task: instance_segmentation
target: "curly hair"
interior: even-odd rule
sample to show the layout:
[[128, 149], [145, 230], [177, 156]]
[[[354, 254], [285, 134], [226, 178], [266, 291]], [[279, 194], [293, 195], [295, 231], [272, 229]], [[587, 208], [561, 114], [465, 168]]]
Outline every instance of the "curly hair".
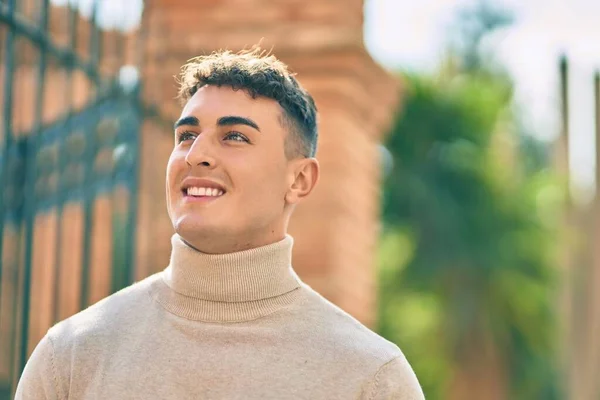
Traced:
[[288, 158], [293, 158], [297, 156], [314, 157], [316, 151], [318, 135], [316, 119], [317, 111], [313, 98], [298, 82], [286, 65], [274, 56], [263, 51], [258, 46], [235, 54], [230, 51], [219, 51], [208, 55], [196, 57], [183, 66], [178, 80], [179, 86], [178, 98], [185, 104], [204, 85], [229, 86], [236, 90], [245, 90], [253, 99], [262, 96], [277, 101], [283, 110], [279, 123], [291, 133], [286, 139], [285, 153]]

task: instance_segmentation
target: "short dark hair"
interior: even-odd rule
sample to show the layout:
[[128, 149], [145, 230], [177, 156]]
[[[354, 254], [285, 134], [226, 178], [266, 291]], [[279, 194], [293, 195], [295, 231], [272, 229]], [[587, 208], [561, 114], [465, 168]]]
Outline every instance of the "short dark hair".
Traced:
[[286, 140], [285, 153], [288, 158], [293, 158], [299, 155], [306, 157], [313, 157], [316, 152], [318, 136], [316, 119], [317, 111], [315, 103], [311, 95], [302, 87], [284, 63], [257, 47], [236, 53], [229, 51], [219, 51], [208, 55], [196, 57], [183, 66], [179, 78], [179, 98], [185, 103], [204, 85], [229, 86], [236, 90], [244, 90], [253, 98], [263, 96], [277, 101], [283, 110], [281, 121], [282, 125], [287, 128], [290, 134]]

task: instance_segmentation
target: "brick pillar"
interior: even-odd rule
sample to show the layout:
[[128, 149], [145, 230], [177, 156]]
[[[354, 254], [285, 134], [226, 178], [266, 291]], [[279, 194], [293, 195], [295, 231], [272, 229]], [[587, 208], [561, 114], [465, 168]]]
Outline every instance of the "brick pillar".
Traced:
[[[260, 42], [263, 48], [270, 49], [296, 72], [300, 81], [315, 98], [320, 114], [320, 141], [317, 155], [322, 167], [321, 182], [307, 201], [297, 208], [289, 230], [295, 238], [294, 267], [309, 285], [368, 325], [374, 323], [376, 294], [374, 260], [379, 218], [380, 168], [378, 146], [382, 133], [386, 130], [397, 99], [398, 88], [396, 80], [378, 66], [365, 51], [363, 43], [363, 0], [243, 0], [220, 1], [210, 0], [155, 0], [148, 12], [148, 49], [146, 82], [153, 82], [152, 97], [165, 105], [164, 112], [175, 117], [180, 111], [174, 100], [175, 86], [172, 76], [178, 72], [178, 67], [191, 57], [218, 49], [239, 50]], [[158, 192], [151, 197], [165, 196]]]

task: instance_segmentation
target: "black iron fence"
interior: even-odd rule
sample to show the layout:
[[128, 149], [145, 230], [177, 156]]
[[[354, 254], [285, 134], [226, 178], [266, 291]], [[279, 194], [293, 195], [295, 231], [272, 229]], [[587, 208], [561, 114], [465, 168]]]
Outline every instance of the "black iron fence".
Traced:
[[133, 274], [138, 171], [139, 131], [145, 112], [140, 97], [139, 74], [134, 66], [125, 66], [124, 35], [114, 32], [110, 36], [113, 46], [110, 55], [104, 50], [107, 36], [97, 22], [98, 0], [94, 1], [91, 17], [82, 18], [76, 8], [51, 6], [49, 0], [27, 1], [6, 0], [0, 2], [0, 304], [0, 398], [8, 398], [13, 393], [20, 374], [32, 349], [51, 325], [131, 282]]

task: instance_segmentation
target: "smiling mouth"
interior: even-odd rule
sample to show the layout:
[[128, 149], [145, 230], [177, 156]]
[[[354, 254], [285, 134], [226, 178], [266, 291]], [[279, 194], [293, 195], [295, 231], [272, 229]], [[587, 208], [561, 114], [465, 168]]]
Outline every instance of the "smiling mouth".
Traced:
[[215, 188], [197, 187], [189, 187], [182, 190], [184, 197], [188, 199], [205, 199], [207, 200], [212, 199], [216, 199], [224, 195], [226, 192], [220, 189]]

